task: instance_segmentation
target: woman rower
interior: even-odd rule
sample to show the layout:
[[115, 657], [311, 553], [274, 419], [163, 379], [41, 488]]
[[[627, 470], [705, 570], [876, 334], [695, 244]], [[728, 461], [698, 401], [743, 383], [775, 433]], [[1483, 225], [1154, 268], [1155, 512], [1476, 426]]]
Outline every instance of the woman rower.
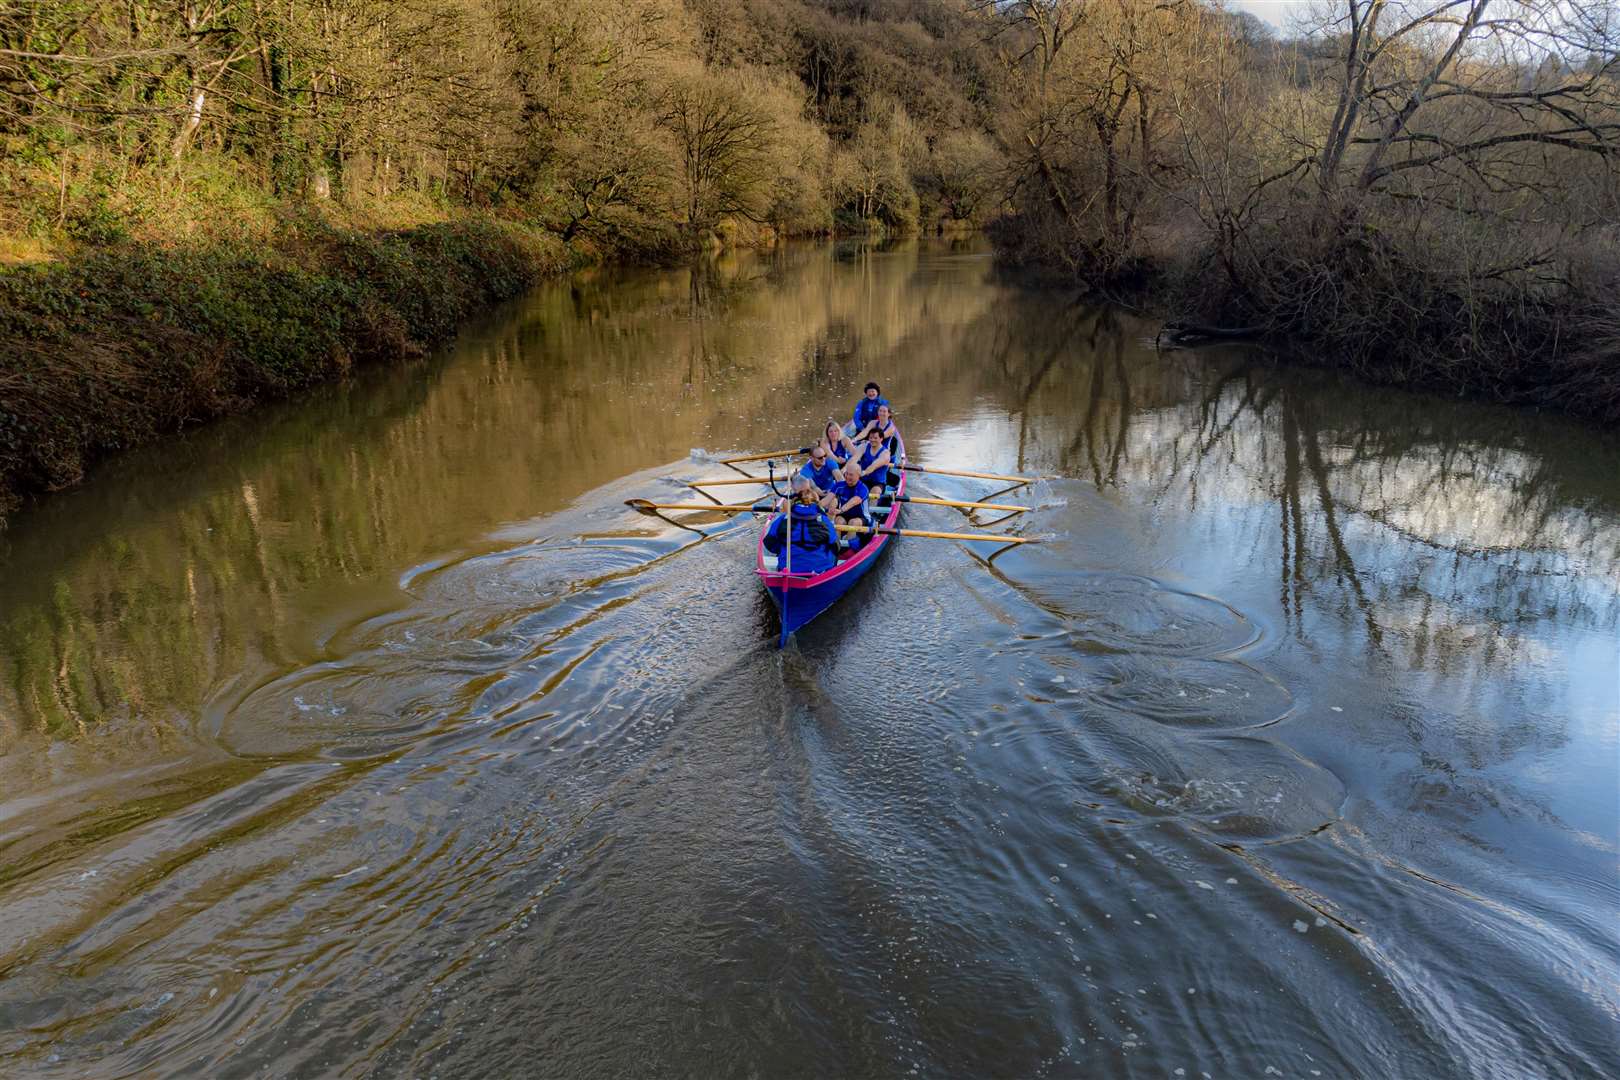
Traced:
[[863, 389], [863, 396], [857, 403], [853, 411], [851, 424], [848, 430], [853, 433], [863, 430], [874, 417], [879, 406], [888, 404], [887, 399], [881, 396], [881, 389], [876, 382], [868, 382]]
[[899, 434], [897, 426], [892, 419], [892, 410], [888, 404], [884, 403], [878, 407], [872, 421], [866, 425], [854, 437], [854, 442], [858, 444], [866, 440], [869, 433], [874, 427], [883, 433], [885, 440], [892, 453]]
[[840, 468], [846, 460], [858, 452], [845, 429], [836, 419], [829, 418], [824, 430], [823, 441], [828, 447], [831, 456]]

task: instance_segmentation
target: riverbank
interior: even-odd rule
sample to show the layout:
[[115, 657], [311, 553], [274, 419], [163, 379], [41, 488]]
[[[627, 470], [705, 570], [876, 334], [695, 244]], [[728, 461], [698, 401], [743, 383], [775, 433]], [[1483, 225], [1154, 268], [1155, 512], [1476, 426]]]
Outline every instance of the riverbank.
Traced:
[[[187, 427], [295, 395], [360, 367], [407, 361], [451, 337], [471, 315], [527, 290], [549, 275], [604, 261], [661, 262], [671, 254], [664, 248], [605, 251], [590, 242], [567, 243], [540, 223], [488, 215], [445, 216], [422, 221], [422, 213], [325, 213], [312, 209], [243, 215], [246, 226], [230, 232], [217, 207], [203, 207], [210, 214], [198, 240], [178, 245], [164, 243], [155, 224], [129, 239], [37, 249], [30, 261], [0, 267], [0, 473], [0, 521], [30, 497], [71, 488], [106, 455], [179, 433]], [[699, 250], [769, 246], [781, 239], [772, 229], [727, 220]], [[388, 220], [417, 222], [385, 228]]]
[[1242, 335], [1266, 343], [1289, 362], [1343, 371], [1374, 384], [1547, 410], [1609, 425], [1620, 424], [1620, 320], [1614, 315], [1613, 294], [1620, 281], [1620, 266], [1605, 249], [1567, 253], [1563, 281], [1493, 280], [1455, 271], [1456, 250], [1372, 236], [1355, 251], [1324, 250], [1294, 229], [1279, 228], [1255, 241], [1255, 250], [1230, 259], [1240, 268], [1226, 273], [1220, 251], [1206, 250], [1197, 259], [1163, 258], [1155, 275], [1163, 282], [1155, 298], [1184, 319], [1183, 339]]
[[1479, 281], [1447, 272], [1448, 251], [1440, 248], [1404, 249], [1391, 242], [1369, 243], [1358, 259], [1311, 248], [1309, 239], [1277, 229], [1239, 256], [1197, 246], [1149, 245], [1107, 273], [1076, 260], [1063, 261], [1030, 239], [1028, 224], [1011, 215], [988, 229], [1000, 263], [1012, 278], [1043, 288], [1076, 289], [1089, 301], [1115, 303], [1164, 320], [1160, 343], [1177, 348], [1244, 340], [1261, 345], [1285, 363], [1350, 374], [1373, 385], [1543, 410], [1605, 425], [1620, 424], [1620, 325], [1611, 300], [1620, 283], [1620, 263], [1597, 243], [1569, 279], [1532, 289], [1523, 282]]
[[0, 269], [0, 500], [0, 521], [26, 497], [75, 485], [95, 461], [115, 451], [159, 439], [191, 425], [294, 394], [360, 366], [405, 360], [448, 338], [474, 312], [528, 289], [544, 276], [565, 270], [579, 258], [552, 233], [494, 217], [468, 216], [396, 229], [363, 229], [308, 214], [284, 218], [267, 236], [167, 245], [146, 241], [85, 248], [59, 260]]

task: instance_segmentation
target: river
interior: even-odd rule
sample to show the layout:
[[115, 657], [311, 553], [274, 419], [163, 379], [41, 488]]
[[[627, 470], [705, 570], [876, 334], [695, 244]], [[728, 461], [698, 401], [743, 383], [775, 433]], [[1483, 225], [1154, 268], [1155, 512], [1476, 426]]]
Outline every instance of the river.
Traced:
[[[1005, 281], [976, 242], [728, 254], [691, 271], [599, 270], [551, 283], [469, 327], [444, 354], [119, 457], [0, 533], [0, 1072], [7, 1076], [1597, 1077], [1619, 1075], [1620, 438], [1558, 418], [1372, 388], [1234, 348], [1158, 354], [1150, 321]], [[855, 591], [778, 652], [774, 612], [752, 575], [753, 524], [704, 515], [689, 532], [627, 510], [626, 498], [688, 499], [682, 480], [728, 476], [718, 452], [798, 445], [830, 412], [846, 413], [867, 377], [885, 384], [916, 462], [1047, 477], [1000, 497], [1037, 508], [994, 529], [1043, 540], [987, 561], [986, 546], [903, 538]], [[990, 496], [995, 483], [912, 474], [914, 494]], [[970, 528], [956, 509], [914, 505], [907, 525]]]

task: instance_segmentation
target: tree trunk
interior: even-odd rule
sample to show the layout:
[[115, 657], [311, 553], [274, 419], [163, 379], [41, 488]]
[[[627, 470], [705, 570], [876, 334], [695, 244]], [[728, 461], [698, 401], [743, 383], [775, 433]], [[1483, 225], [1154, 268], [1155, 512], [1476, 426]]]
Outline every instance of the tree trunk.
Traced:
[[206, 91], [198, 86], [193, 91], [189, 108], [185, 119], [173, 142], [172, 149], [172, 156], [176, 164], [180, 161], [192, 138], [201, 124], [206, 97]]

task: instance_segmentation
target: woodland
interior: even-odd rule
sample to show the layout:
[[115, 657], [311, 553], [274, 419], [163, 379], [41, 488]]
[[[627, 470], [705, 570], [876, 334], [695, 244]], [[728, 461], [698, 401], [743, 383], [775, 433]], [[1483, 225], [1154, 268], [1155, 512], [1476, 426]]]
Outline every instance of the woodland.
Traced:
[[0, 496], [73, 484], [96, 455], [442, 338], [470, 311], [566, 266], [607, 259], [675, 260], [709, 248], [812, 235], [900, 236], [984, 229], [1005, 267], [1073, 296], [1129, 303], [1168, 316], [1167, 341], [1252, 337], [1380, 381], [1620, 420], [1620, 6], [1611, 0], [1303, 0], [1284, 30], [1210, 0], [6, 0], [0, 11]]

